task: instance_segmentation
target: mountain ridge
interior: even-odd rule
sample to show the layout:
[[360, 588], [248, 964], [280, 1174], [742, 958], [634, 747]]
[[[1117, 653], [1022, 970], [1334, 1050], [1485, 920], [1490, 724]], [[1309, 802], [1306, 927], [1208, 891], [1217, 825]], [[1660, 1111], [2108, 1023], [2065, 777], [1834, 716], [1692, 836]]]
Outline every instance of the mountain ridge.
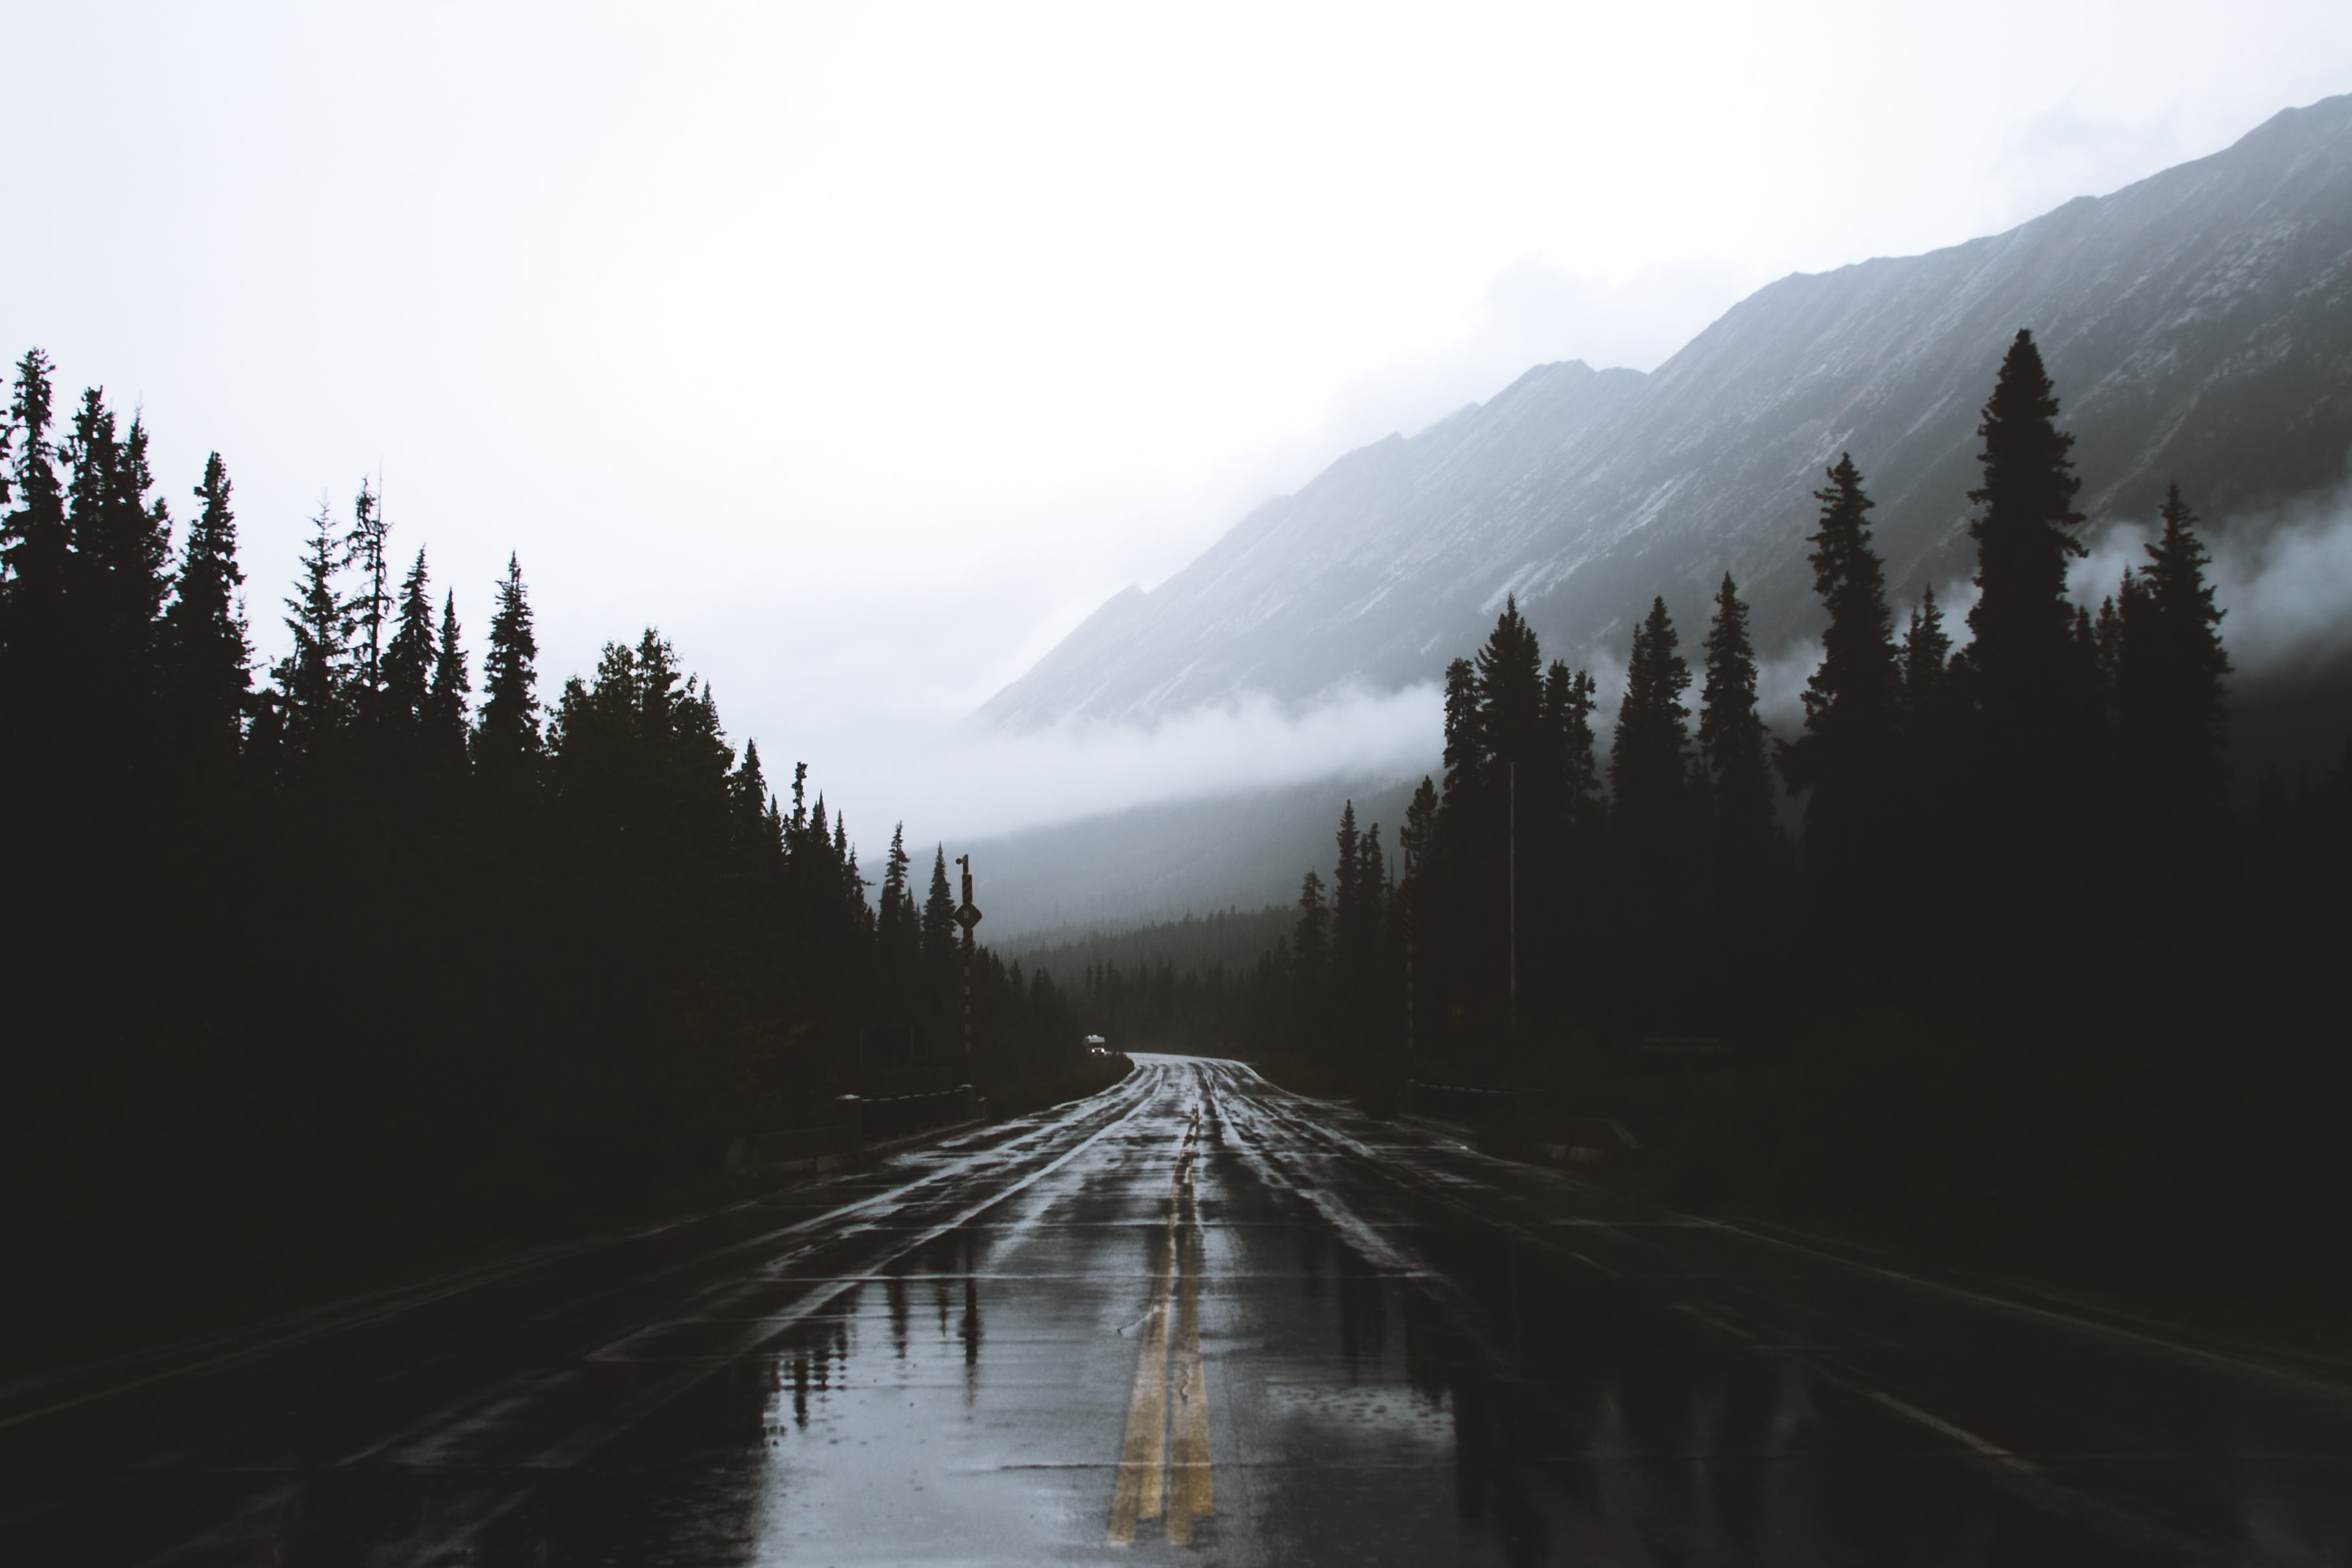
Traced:
[[1803, 637], [1817, 620], [1804, 554], [1821, 470], [1849, 449], [1879, 505], [1873, 521], [1898, 598], [1965, 574], [1978, 412], [2012, 331], [2033, 328], [2076, 437], [2083, 510], [2095, 522], [2150, 514], [2168, 477], [2216, 520], [2278, 505], [2340, 480], [2352, 440], [2352, 94], [2281, 112], [2228, 148], [2100, 196], [2081, 196], [2010, 230], [1926, 253], [1790, 276], [1758, 289], [1651, 374], [1556, 361], [1412, 436], [1393, 435], [1344, 455], [1297, 492], [1265, 501], [1155, 590], [1125, 589], [980, 710], [982, 719], [1013, 728], [1073, 720], [1143, 721], [1256, 691], [1297, 704], [1349, 684], [1388, 689], [1431, 679], [1477, 639], [1506, 594], [1515, 595], [1549, 647], [1575, 658], [1608, 647], [1656, 592], [1690, 626], [1724, 570], [1738, 577], [1765, 648]]

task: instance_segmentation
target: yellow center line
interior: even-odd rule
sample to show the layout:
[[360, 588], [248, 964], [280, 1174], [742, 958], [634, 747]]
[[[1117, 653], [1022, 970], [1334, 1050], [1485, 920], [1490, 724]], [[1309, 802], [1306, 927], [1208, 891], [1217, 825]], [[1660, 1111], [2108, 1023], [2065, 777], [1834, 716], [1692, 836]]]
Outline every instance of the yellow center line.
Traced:
[[[1193, 1519], [1213, 1512], [1206, 1393], [1200, 1354], [1199, 1321], [1200, 1246], [1193, 1196], [1193, 1175], [1200, 1121], [1197, 1106], [1188, 1120], [1171, 1179], [1165, 1237], [1146, 1318], [1110, 1516], [1108, 1540], [1114, 1545], [1132, 1545], [1139, 1521], [1167, 1516], [1166, 1539], [1174, 1545], [1192, 1542]], [[1171, 1338], [1174, 1342], [1173, 1395], [1175, 1436], [1172, 1456], [1169, 1448]], [[1171, 1325], [1171, 1293], [1181, 1274]]]

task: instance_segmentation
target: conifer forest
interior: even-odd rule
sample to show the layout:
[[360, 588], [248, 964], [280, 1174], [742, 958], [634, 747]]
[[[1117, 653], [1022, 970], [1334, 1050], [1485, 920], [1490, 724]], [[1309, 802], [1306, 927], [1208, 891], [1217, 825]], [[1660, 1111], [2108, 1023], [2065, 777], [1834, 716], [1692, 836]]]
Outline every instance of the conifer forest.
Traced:
[[1866, 452], [1843, 454], [1823, 477], [1810, 556], [1824, 628], [1795, 735], [1774, 736], [1758, 715], [1758, 661], [1738, 583], [1725, 575], [1696, 639], [1655, 600], [1634, 621], [1613, 733], [1598, 732], [1593, 674], [1549, 661], [1514, 603], [1483, 646], [1445, 670], [1443, 777], [1423, 778], [1392, 838], [1347, 808], [1328, 863], [1307, 871], [1288, 931], [1246, 963], [1187, 952], [1174, 927], [1033, 957], [1076, 987], [1081, 1016], [1113, 1037], [1258, 1058], [1296, 1087], [1409, 1107], [1408, 1081], [1517, 1089], [1517, 1109], [1481, 1137], [1522, 1154], [1577, 1116], [1620, 1117], [1651, 1144], [1638, 1178], [1678, 1207], [1782, 1216], [1969, 1259], [2178, 1298], [2321, 1310], [2352, 1286], [2344, 1251], [2300, 1244], [2352, 1194], [2345, 965], [2352, 942], [2352, 762], [2315, 776], [2233, 779], [2225, 742], [2231, 662], [2193, 498], [2170, 489], [2152, 543], [2091, 610], [2068, 598], [2068, 562], [2084, 553], [2062, 406], [2030, 332], [2016, 334], [1981, 411], [1981, 484], [1969, 493], [1978, 598], [1955, 626], [1933, 596], [1891, 605], [1871, 533]]
[[595, 668], [544, 694], [526, 579], [511, 559], [478, 635], [459, 612], [471, 585], [436, 583], [425, 546], [397, 539], [367, 483], [341, 517], [321, 510], [281, 599], [289, 651], [258, 670], [245, 605], [277, 605], [280, 592], [239, 557], [232, 478], [216, 453], [184, 502], [150, 469], [148, 429], [92, 388], [72, 402], [37, 350], [16, 363], [0, 493], [0, 703], [7, 862], [0, 987], [8, 998], [5, 1153], [12, 1269], [56, 1264], [57, 1300], [18, 1292], [14, 1311], [68, 1312], [118, 1279], [167, 1277], [198, 1297], [215, 1280], [299, 1277], [447, 1241], [506, 1239], [713, 1169], [731, 1138], [825, 1121], [833, 1096], [918, 1091], [969, 1080], [1004, 1109], [1086, 1090], [1100, 1079], [1054, 985], [981, 950], [972, 972], [974, 1047], [963, 1054], [959, 942], [944, 848], [922, 859], [896, 834], [873, 900], [842, 816], [795, 766], [788, 784], [725, 734], [713, 694], [658, 630], [607, 643]]

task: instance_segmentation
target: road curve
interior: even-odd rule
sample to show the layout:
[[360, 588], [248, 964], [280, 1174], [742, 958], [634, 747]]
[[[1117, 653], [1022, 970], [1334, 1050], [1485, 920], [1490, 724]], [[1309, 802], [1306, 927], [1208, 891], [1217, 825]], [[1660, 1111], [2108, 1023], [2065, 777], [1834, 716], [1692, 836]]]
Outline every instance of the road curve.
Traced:
[[1139, 1055], [1136, 1074], [1106, 1093], [758, 1201], [0, 1386], [0, 1562], [14, 1563], [2297, 1563], [2352, 1562], [2352, 1390], [2305, 1372], [2252, 1364], [1712, 1223], [1643, 1208], [1569, 1176], [1486, 1159], [1450, 1139], [1286, 1094], [1234, 1063]]

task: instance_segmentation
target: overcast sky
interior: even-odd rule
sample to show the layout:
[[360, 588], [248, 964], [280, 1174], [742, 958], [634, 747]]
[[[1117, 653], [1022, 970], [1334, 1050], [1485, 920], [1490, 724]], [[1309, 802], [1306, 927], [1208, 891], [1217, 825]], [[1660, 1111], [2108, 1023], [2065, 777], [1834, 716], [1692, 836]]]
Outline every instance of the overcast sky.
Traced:
[[[657, 623], [780, 773], [804, 757], [866, 829], [902, 814], [924, 840], [1018, 818], [999, 804], [1071, 775], [1064, 756], [963, 797], [940, 734], [1120, 586], [1161, 581], [1265, 495], [1295, 487], [1347, 447], [1429, 421], [1550, 358], [1652, 368], [1738, 298], [1777, 276], [1958, 242], [2221, 148], [2280, 109], [2352, 89], [2352, 5], [2307, 1], [1644, 5], [116, 5], [0, 1], [0, 350], [47, 349], [65, 381], [145, 408], [175, 516], [211, 447], [236, 480], [258, 642], [276, 654], [279, 599], [309, 515], [381, 468], [401, 555], [426, 543], [478, 650], [493, 574], [518, 550], [540, 615], [548, 693], [609, 639]], [[1146, 792], [1156, 763], [1130, 746], [1129, 784], [1087, 784], [1095, 805]]]

